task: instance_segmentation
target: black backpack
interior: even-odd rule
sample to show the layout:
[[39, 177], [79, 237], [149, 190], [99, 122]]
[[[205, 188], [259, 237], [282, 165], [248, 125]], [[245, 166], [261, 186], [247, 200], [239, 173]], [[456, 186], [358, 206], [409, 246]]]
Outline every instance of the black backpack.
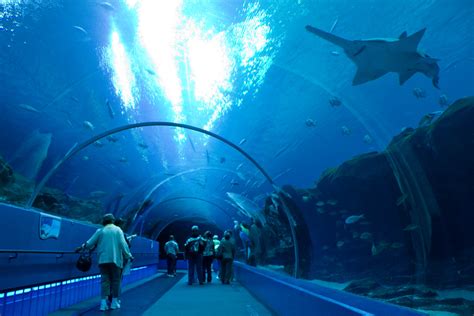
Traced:
[[188, 252], [191, 254], [197, 254], [203, 251], [202, 247], [203, 248], [202, 242], [200, 238], [196, 238], [188, 244]]
[[92, 263], [91, 251], [83, 251], [78, 259], [76, 263], [76, 268], [81, 271], [84, 272], [86, 272], [90, 270]]
[[195, 242], [194, 240], [190, 246], [190, 253], [195, 254], [199, 253], [200, 244], [199, 240], [195, 240]]

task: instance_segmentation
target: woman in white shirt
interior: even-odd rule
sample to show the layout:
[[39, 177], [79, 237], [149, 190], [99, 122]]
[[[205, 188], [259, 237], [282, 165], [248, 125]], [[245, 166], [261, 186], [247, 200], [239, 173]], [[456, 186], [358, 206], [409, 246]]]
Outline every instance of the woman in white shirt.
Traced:
[[112, 298], [110, 309], [117, 309], [121, 307], [118, 300], [121, 270], [123, 267], [124, 258], [132, 260], [134, 259], [125, 240], [122, 230], [114, 224], [115, 219], [113, 214], [105, 214], [102, 223], [104, 227], [97, 230], [91, 238], [80, 247], [83, 248], [92, 249], [96, 248], [98, 256], [98, 263], [101, 274], [101, 301], [100, 310], [104, 311], [109, 309], [107, 302], [107, 298], [110, 294]]

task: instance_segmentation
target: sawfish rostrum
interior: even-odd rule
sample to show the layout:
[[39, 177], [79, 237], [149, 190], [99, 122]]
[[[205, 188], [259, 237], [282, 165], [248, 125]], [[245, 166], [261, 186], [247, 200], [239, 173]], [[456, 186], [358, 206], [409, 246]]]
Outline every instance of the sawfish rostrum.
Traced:
[[440, 67], [437, 65], [438, 59], [433, 58], [418, 50], [418, 45], [425, 32], [425, 28], [409, 36], [404, 31], [398, 39], [379, 39], [357, 40], [348, 40], [316, 28], [312, 26], [307, 25], [306, 30], [344, 49], [345, 54], [357, 65], [357, 71], [352, 83], [353, 85], [357, 85], [377, 79], [390, 72], [398, 73], [400, 86], [402, 85], [417, 72], [423, 73], [427, 77], [432, 79], [433, 85], [438, 88]]

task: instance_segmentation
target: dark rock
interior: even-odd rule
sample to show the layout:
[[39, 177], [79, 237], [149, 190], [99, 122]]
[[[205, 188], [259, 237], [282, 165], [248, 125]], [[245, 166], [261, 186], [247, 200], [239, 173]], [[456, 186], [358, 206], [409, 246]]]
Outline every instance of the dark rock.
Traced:
[[[452, 312], [461, 315], [474, 315], [474, 302], [462, 298], [440, 299], [436, 290], [453, 288], [466, 289], [474, 283], [474, 231], [471, 226], [474, 221], [474, 163], [474, 96], [456, 101], [432, 124], [414, 129], [407, 128], [393, 139], [383, 152], [360, 155], [324, 172], [313, 189], [289, 190], [307, 225], [311, 225], [309, 233], [313, 242], [311, 270], [312, 278], [338, 282], [352, 281], [344, 290], [410, 307]], [[364, 219], [355, 224], [349, 225], [343, 223], [348, 216], [364, 214]], [[337, 200], [337, 205], [319, 204], [330, 200]], [[371, 238], [359, 238], [363, 232], [370, 233]], [[373, 254], [372, 245], [384, 250]]]
[[419, 308], [429, 310], [444, 311], [454, 313], [458, 315], [467, 315], [471, 316], [474, 311], [474, 301], [472, 301], [460, 298], [458, 299], [441, 299], [441, 300], [426, 298], [421, 298], [410, 296], [405, 296], [393, 299], [387, 301], [390, 303], [400, 305], [412, 308]]
[[33, 204], [33, 206], [40, 208], [46, 209], [46, 210], [54, 208], [58, 203], [58, 199], [55, 198], [52, 194], [46, 193], [42, 193], [38, 195]]
[[14, 176], [12, 168], [4, 161], [3, 161], [0, 156], [0, 185], [4, 186], [14, 182]]
[[432, 298], [438, 296], [437, 292], [427, 289], [418, 287], [404, 286], [400, 287], [394, 286], [385, 286], [387, 287], [380, 288], [375, 291], [373, 291], [368, 295], [371, 297], [385, 299], [390, 299], [409, 295], [410, 296], [414, 296], [422, 298]]
[[353, 281], [347, 286], [343, 290], [348, 291], [356, 294], [360, 294], [364, 295], [368, 293], [381, 288], [381, 285], [377, 282], [374, 281], [370, 279], [362, 279], [364, 280], [359, 280]]
[[[337, 209], [326, 206], [318, 212], [314, 202], [311, 210], [304, 204], [305, 213], [317, 215], [305, 215], [313, 227], [310, 238], [320, 243], [313, 249], [315, 258], [320, 257], [319, 250], [326, 246], [324, 253], [333, 256], [343, 264], [343, 271], [323, 264], [319, 259], [313, 266], [340, 274], [345, 274], [349, 280], [368, 276], [387, 282], [396, 282], [399, 276], [413, 276], [429, 285], [440, 286], [468, 284], [472, 279], [460, 263], [451, 264], [452, 257], [467, 256], [465, 262], [474, 255], [465, 255], [466, 249], [474, 249], [474, 231], [471, 226], [474, 221], [474, 200], [472, 196], [474, 192], [474, 120], [474, 97], [458, 100], [451, 105], [440, 118], [430, 125], [414, 129], [408, 128], [394, 138], [385, 151], [378, 153], [369, 153], [355, 157], [336, 168], [331, 168], [324, 172], [314, 189], [300, 191], [309, 192], [320, 201], [338, 200]], [[376, 246], [383, 242], [404, 244], [399, 250], [389, 246], [375, 256], [371, 254], [372, 239]], [[364, 220], [352, 226], [336, 224], [349, 216], [364, 214]], [[370, 240], [361, 240], [357, 238], [362, 232], [370, 232], [374, 237]], [[403, 229], [412, 223], [417, 228], [411, 231]], [[344, 241], [344, 247], [336, 247], [337, 241]], [[347, 210], [346, 214], [337, 212], [342, 209]], [[349, 264], [348, 257], [353, 259]]]

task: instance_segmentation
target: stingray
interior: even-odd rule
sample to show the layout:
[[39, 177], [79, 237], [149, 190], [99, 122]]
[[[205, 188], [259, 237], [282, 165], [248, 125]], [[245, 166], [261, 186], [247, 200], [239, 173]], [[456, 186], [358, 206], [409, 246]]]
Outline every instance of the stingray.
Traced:
[[396, 72], [399, 76], [399, 83], [402, 85], [415, 74], [419, 72], [432, 79], [433, 85], [439, 89], [439, 73], [440, 69], [437, 63], [438, 59], [433, 58], [418, 50], [418, 45], [425, 32], [425, 28], [407, 37], [407, 32], [403, 32], [398, 39], [394, 38], [384, 39], [350, 40], [345, 39], [308, 25], [307, 24], [306, 30], [342, 48], [347, 56], [354, 62], [357, 67], [357, 71], [352, 83], [354, 85], [359, 85], [379, 78], [390, 72]]

